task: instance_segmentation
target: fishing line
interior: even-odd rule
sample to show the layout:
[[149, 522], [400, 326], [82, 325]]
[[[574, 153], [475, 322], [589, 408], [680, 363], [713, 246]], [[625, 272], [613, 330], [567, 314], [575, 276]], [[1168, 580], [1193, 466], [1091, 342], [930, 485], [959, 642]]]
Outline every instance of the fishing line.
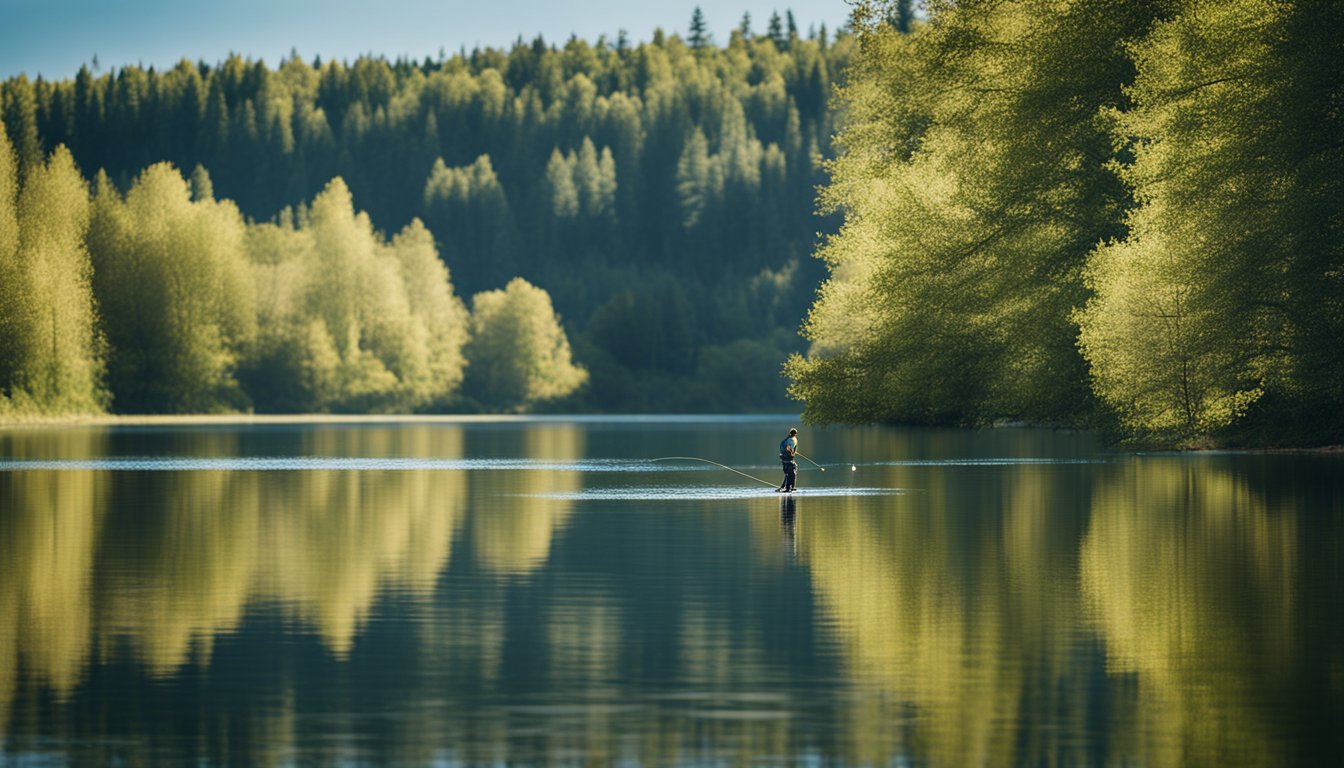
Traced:
[[776, 484], [772, 482], [766, 481], [717, 462], [699, 457], [679, 456], [673, 456], [669, 457], [662, 457], [651, 459], [649, 461], [686, 460], [698, 461], [711, 464], [719, 467], [768, 486], [775, 488]]

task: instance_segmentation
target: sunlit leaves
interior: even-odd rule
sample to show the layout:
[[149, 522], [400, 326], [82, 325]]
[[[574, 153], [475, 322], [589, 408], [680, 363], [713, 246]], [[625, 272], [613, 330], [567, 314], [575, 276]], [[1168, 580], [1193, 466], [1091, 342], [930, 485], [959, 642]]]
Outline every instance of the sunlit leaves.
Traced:
[[[691, 322], [697, 346], [792, 332], [822, 270], [803, 258], [818, 232], [833, 226], [812, 216], [818, 158], [829, 154], [833, 118], [826, 101], [853, 44], [849, 34], [792, 34], [782, 10], [777, 40], [733, 34], [721, 49], [704, 28], [700, 41], [661, 32], [651, 42], [522, 40], [508, 49], [476, 49], [421, 62], [368, 56], [347, 63], [287, 57], [274, 66], [232, 55], [219, 62], [179, 62], [167, 70], [132, 66], [103, 73], [85, 67], [74, 80], [32, 82], [17, 76], [1, 84], [6, 124], [24, 156], [65, 143], [89, 173], [104, 168], [122, 193], [146, 166], [165, 159], [192, 176], [193, 200], [233, 200], [246, 219], [267, 222], [281, 209], [304, 206], [340, 176], [375, 229], [388, 238], [416, 217], [423, 221], [458, 290], [467, 295], [500, 287], [517, 274], [546, 289], [579, 335], [598, 308], [631, 286], [673, 277], [692, 302]], [[763, 269], [794, 275], [764, 331], [744, 308], [754, 301], [748, 280]], [[248, 393], [280, 382], [252, 374], [296, 356], [275, 349], [240, 361], [236, 374]], [[688, 393], [698, 378], [691, 367], [676, 373]], [[678, 170], [683, 155], [706, 162]], [[470, 180], [444, 184], [457, 170]], [[793, 338], [778, 353], [799, 347]], [[783, 405], [779, 389], [769, 405]]]
[[446, 403], [455, 393], [463, 375], [462, 347], [466, 340], [467, 316], [461, 301], [453, 295], [448, 273], [438, 257], [428, 231], [415, 220], [388, 243], [373, 231], [367, 215], [355, 211], [349, 189], [337, 178], [315, 199], [299, 224], [280, 223], [254, 226], [248, 241], [249, 256], [257, 271], [258, 310], [263, 317], [255, 359], [246, 378], [266, 409], [309, 411], [406, 411]]
[[490, 407], [512, 410], [541, 401], [557, 398], [571, 393], [587, 380], [587, 371], [573, 364], [569, 344], [546, 292], [517, 277], [505, 289], [480, 293], [473, 297], [471, 322], [472, 334], [466, 353], [470, 362], [465, 385], [468, 394]]
[[4, 134], [0, 129], [0, 413], [86, 414], [101, 411], [106, 399], [102, 384], [103, 363], [101, 343], [90, 280], [90, 260], [84, 242], [90, 216], [87, 186], [65, 147], [58, 147], [46, 161], [34, 161], [24, 169], [21, 184], [15, 171], [19, 165]]
[[[1087, 0], [939, 4], [910, 35], [901, 35], [864, 5], [857, 18], [866, 25], [844, 94], [849, 111], [823, 204], [846, 213], [845, 226], [820, 250], [832, 273], [808, 319], [811, 355], [790, 361], [793, 389], [815, 420], [982, 421], [1010, 418], [1075, 422], [1107, 409], [1129, 434], [1163, 440], [1268, 439], [1294, 432], [1307, 441], [1338, 439], [1338, 405], [1344, 398], [1344, 307], [1338, 208], [1340, 182], [1338, 58], [1344, 12], [1332, 4], [1261, 1], [1116, 4]], [[1239, 421], [1259, 438], [1235, 437]]]
[[1133, 161], [1122, 170], [1140, 205], [1129, 214], [1127, 238], [1098, 249], [1089, 270], [1096, 296], [1081, 313], [1081, 346], [1090, 363], [1097, 391], [1134, 432], [1188, 440], [1210, 435], [1253, 413], [1271, 424], [1271, 435], [1299, 431], [1299, 440], [1337, 440], [1344, 362], [1339, 341], [1344, 332], [1344, 257], [1340, 247], [1338, 210], [1344, 166], [1338, 146], [1340, 76], [1338, 68], [1344, 12], [1333, 4], [1240, 0], [1232, 3], [1188, 2], [1133, 49], [1139, 75], [1131, 91], [1134, 108], [1115, 115], [1118, 137], [1132, 141]]
[[1087, 298], [1081, 269], [1095, 242], [1118, 234], [1124, 190], [1107, 167], [1112, 142], [1096, 112], [1123, 100], [1122, 88], [1132, 68], [1123, 45], [1149, 25], [1155, 9], [1143, 4], [1039, 1], [939, 5], [927, 23], [905, 36], [884, 21], [869, 22], [844, 95], [851, 112], [839, 139], [846, 152], [831, 165], [832, 181], [823, 203], [844, 211], [847, 223], [821, 250], [832, 272], [805, 330], [815, 344], [809, 358], [790, 362], [795, 394], [806, 399], [808, 418], [825, 421], [944, 421], [981, 423], [1003, 418], [1075, 421], [1088, 410], [1087, 372], [1077, 351], [1070, 311]]
[[192, 200], [190, 188], [177, 169], [163, 162], [145, 170], [122, 199], [104, 183], [94, 204], [95, 220], [89, 241], [94, 263], [94, 285], [105, 320], [111, 351], [108, 376], [117, 409], [132, 412], [204, 412], [242, 408], [245, 399], [233, 375], [240, 354], [255, 335], [252, 283], [243, 252], [244, 222], [236, 207], [229, 201]]

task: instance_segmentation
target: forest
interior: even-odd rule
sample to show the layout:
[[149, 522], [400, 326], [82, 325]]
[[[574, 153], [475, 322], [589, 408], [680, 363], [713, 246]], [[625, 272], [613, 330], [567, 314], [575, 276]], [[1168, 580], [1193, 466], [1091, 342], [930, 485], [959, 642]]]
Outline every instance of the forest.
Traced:
[[834, 130], [828, 97], [846, 69], [852, 38], [845, 30], [800, 29], [791, 12], [775, 14], [758, 30], [747, 15], [733, 30], [711, 31], [697, 9], [683, 35], [656, 30], [647, 42], [520, 39], [508, 50], [484, 48], [418, 61], [365, 57], [351, 63], [290, 57], [274, 66], [235, 56], [217, 63], [183, 61], [171, 69], [83, 67], [72, 80], [10, 77], [0, 89], [0, 415], [14, 417], [101, 413], [294, 412], [736, 411], [791, 408], [780, 366], [789, 353], [804, 349], [796, 328], [825, 271], [810, 255], [820, 232], [835, 230], [839, 216], [815, 214], [815, 198]]
[[7, 413], [515, 411], [702, 412], [792, 409], [800, 401], [809, 423], [1040, 424], [1098, 429], [1118, 440], [1177, 446], [1295, 446], [1344, 443], [1344, 257], [1341, 214], [1344, 5], [1313, 0], [944, 0], [860, 2], [845, 30], [800, 29], [790, 13], [715, 34], [697, 10], [683, 35], [656, 30], [647, 42], [518, 40], [509, 50], [479, 49], [423, 61], [228, 61], [98, 73], [86, 66], [70, 81], [10, 77], [0, 89], [0, 409]]
[[1344, 124], [1344, 4], [1309, 0], [959, 0], [929, 3], [926, 18], [909, 19], [901, 3], [861, 3], [854, 24], [856, 43], [836, 108], [840, 120], [821, 205], [845, 222], [818, 250], [829, 272], [802, 329], [812, 345], [787, 363], [793, 393], [813, 423], [899, 422], [979, 425], [1016, 422], [1099, 427], [1121, 440], [1176, 446], [1300, 446], [1344, 443]]

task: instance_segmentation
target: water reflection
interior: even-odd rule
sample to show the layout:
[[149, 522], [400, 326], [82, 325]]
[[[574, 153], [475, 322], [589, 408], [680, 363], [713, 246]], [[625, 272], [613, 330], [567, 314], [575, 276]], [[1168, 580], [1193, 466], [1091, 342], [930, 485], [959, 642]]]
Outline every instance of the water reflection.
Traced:
[[797, 522], [797, 497], [786, 493], [779, 501], [779, 526], [781, 538], [786, 552], [791, 560], [797, 556], [797, 540], [796, 536]]
[[1146, 462], [1132, 462], [1096, 490], [1089, 530], [1081, 545], [1081, 586], [1091, 620], [1106, 642], [1108, 673], [1135, 677], [1138, 691], [1125, 707], [1127, 716], [1114, 725], [1122, 760], [1149, 765], [1180, 765], [1193, 753], [1214, 764], [1282, 765], [1291, 740], [1275, 704], [1291, 702], [1310, 667], [1327, 659], [1311, 659], [1302, 637], [1299, 544], [1302, 538], [1297, 514], [1271, 512], [1263, 492], [1253, 487], [1246, 476], [1208, 462], [1157, 458]]
[[[572, 504], [565, 496], [581, 489], [582, 475], [576, 472], [541, 470], [539, 471], [483, 473], [476, 476], [472, 485], [473, 509], [480, 511], [472, 517], [470, 533], [474, 553], [484, 567], [496, 572], [524, 575], [544, 564], [549, 554], [553, 537], [566, 523]], [[477, 434], [479, 452], [504, 450], [506, 454], [553, 461], [579, 460], [585, 456], [583, 433], [573, 424], [555, 424], [528, 430]]]
[[[884, 762], [903, 752], [935, 765], [1117, 762], [1156, 766], [1198, 763], [1251, 765], [1314, 762], [1314, 754], [1338, 754], [1338, 737], [1285, 716], [1338, 661], [1339, 621], [1317, 625], [1302, 603], [1340, 590], [1339, 573], [1330, 574], [1329, 585], [1301, 583], [1299, 515], [1322, 502], [1315, 488], [1273, 511], [1259, 486], [1267, 477], [1176, 457], [1128, 460], [1099, 471], [1025, 466], [971, 476], [964, 471], [933, 470], [892, 482], [924, 485], [927, 494], [897, 497], [878, 510], [866, 499], [847, 499], [820, 525], [810, 525], [799, 533], [799, 548], [810, 569], [818, 600], [832, 622], [855, 693], [844, 713], [848, 755], [858, 762]], [[1314, 653], [1325, 637], [1304, 638], [1306, 626], [1328, 635], [1334, 655]], [[1339, 687], [1312, 695], [1338, 713]], [[1338, 495], [1327, 535], [1337, 543]], [[1104, 642], [1099, 655], [1087, 626]], [[1099, 673], [1111, 678], [1107, 687], [1095, 684]]]
[[[536, 467], [483, 470], [103, 472], [81, 469], [0, 472], [0, 755], [37, 755], [54, 743], [63, 762], [252, 762], [798, 763], [953, 765], [1016, 764], [1312, 764], [1344, 753], [1336, 727], [1344, 700], [1344, 639], [1337, 607], [1344, 499], [1337, 461], [1123, 456], [1103, 463], [1058, 462], [1087, 452], [1035, 431], [1016, 444], [999, 432], [914, 434], [887, 430], [818, 437], [818, 455], [896, 457], [852, 474], [808, 478], [813, 496], [718, 493], [713, 474], [581, 472], [593, 445], [620, 442], [588, 425], [549, 423], [512, 428], [311, 429], [259, 438], [245, 431], [208, 430], [197, 451], [183, 434], [164, 442], [90, 429], [0, 436], [6, 457], [146, 455], [532, 458]], [[657, 485], [710, 488], [696, 497], [603, 492]], [[845, 495], [858, 487], [908, 490], [884, 495]]]
[[1051, 743], [1022, 744], [1022, 737], [1042, 721], [1087, 702], [1059, 700], [1083, 693], [1060, 686], [1060, 676], [1076, 671], [1076, 639], [1069, 631], [1078, 609], [1070, 542], [1081, 522], [1076, 505], [1080, 477], [1033, 467], [1013, 467], [974, 477], [964, 470], [896, 468], [892, 473], [893, 482], [923, 487], [924, 492], [891, 500], [880, 510], [858, 499], [847, 500], [820, 525], [807, 525], [800, 543], [819, 601], [834, 623], [850, 680], [858, 687], [845, 712], [848, 753], [859, 762], [881, 762], [900, 752], [913, 751], [939, 764], [960, 765], [1067, 761], [1075, 757]]
[[[92, 582], [95, 556], [105, 507], [101, 503], [107, 487], [106, 478], [88, 471], [67, 473], [34, 472], [0, 478], [0, 589], [0, 730], [7, 727], [21, 667], [44, 681], [58, 698], [65, 699], [78, 683], [90, 653], [93, 630]], [[47, 450], [77, 452], [98, 450], [96, 434], [50, 434], [6, 446], [16, 458]]]
[[0, 720], [7, 711], [20, 664], [44, 680], [62, 698], [77, 684], [89, 653], [93, 624], [93, 610], [90, 596], [94, 556], [100, 528], [99, 479], [91, 473], [63, 474], [39, 472], [16, 478], [3, 491], [4, 506], [8, 510], [0, 538], [0, 567], [5, 575], [0, 581]]
[[[5, 503], [0, 574], [0, 657], [4, 660], [0, 706], [11, 701], [15, 670], [20, 666], [59, 694], [75, 686], [92, 655], [106, 656], [124, 642], [152, 677], [170, 676], [191, 659], [207, 665], [215, 637], [237, 630], [249, 605], [272, 603], [319, 635], [332, 654], [346, 655], [379, 594], [394, 591], [427, 597], [448, 560], [466, 499], [465, 472], [211, 472], [111, 474], [77, 470], [0, 473]], [[318, 456], [336, 451], [378, 453], [418, 449], [460, 455], [461, 430], [437, 430], [431, 446], [388, 443], [389, 436], [423, 440], [412, 433], [355, 431], [331, 440], [331, 433], [311, 432], [306, 450]], [[212, 455], [237, 455], [226, 434], [209, 434], [200, 447]], [[85, 432], [80, 445], [60, 449], [97, 456], [97, 433]], [[34, 450], [45, 456], [52, 446], [41, 445]], [[23, 443], [9, 445], [12, 458]]]

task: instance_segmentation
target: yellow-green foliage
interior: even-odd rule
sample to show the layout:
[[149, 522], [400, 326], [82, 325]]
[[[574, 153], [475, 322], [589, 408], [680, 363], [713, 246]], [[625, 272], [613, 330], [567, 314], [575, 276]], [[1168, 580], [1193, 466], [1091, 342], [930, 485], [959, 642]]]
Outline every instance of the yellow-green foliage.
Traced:
[[[579, 150], [561, 154], [558, 148], [553, 150], [546, 167], [546, 184], [551, 196], [551, 210], [556, 219], [568, 219], [582, 215], [596, 221], [614, 216], [617, 185], [615, 162], [609, 147], [603, 147], [600, 156], [590, 138], [585, 136]], [[431, 174], [430, 184], [434, 184], [434, 174]]]
[[1096, 390], [1133, 432], [1191, 437], [1230, 425], [1263, 395], [1319, 405], [1309, 419], [1318, 422], [1344, 399], [1344, 364], [1339, 347], [1344, 329], [1344, 265], [1339, 238], [1340, 163], [1338, 95], [1341, 85], [1339, 62], [1344, 10], [1334, 4], [1246, 0], [1211, 2], [1191, 0], [1132, 49], [1138, 74], [1131, 92], [1135, 107], [1114, 116], [1119, 137], [1134, 137], [1134, 160], [1121, 171], [1140, 203], [1128, 216], [1128, 237], [1098, 249], [1088, 269], [1095, 296], [1080, 313], [1080, 346], [1089, 361]]
[[[367, 215], [354, 210], [349, 189], [337, 178], [298, 218], [288, 211], [274, 223], [247, 224], [231, 201], [213, 199], [208, 173], [198, 167], [189, 184], [173, 166], [162, 162], [143, 171], [123, 197], [101, 173], [92, 199], [68, 152], [59, 147], [48, 162], [27, 166], [20, 186], [14, 156], [0, 132], [0, 388], [0, 413], [85, 413], [103, 410], [109, 397], [103, 386], [104, 360], [114, 408], [122, 412], [209, 412], [258, 408], [269, 411], [405, 411], [448, 404], [463, 380], [468, 315], [452, 288], [429, 231], [416, 219], [389, 242], [374, 232]], [[94, 313], [95, 292], [107, 338], [104, 345]]]
[[465, 383], [467, 394], [489, 407], [515, 411], [539, 401], [562, 397], [573, 392], [587, 380], [588, 372], [572, 363], [570, 346], [546, 291], [516, 277], [504, 289], [479, 293], [472, 299], [471, 336], [466, 353], [470, 362]]
[[[906, 36], [871, 16], [875, 4], [861, 5], [859, 45], [841, 99], [847, 111], [823, 204], [846, 215], [844, 226], [820, 251], [831, 272], [803, 329], [814, 346], [788, 363], [793, 394], [807, 402], [806, 416], [817, 421], [984, 421], [1005, 418], [1076, 422], [1107, 407], [1129, 433], [1182, 441], [1219, 433], [1230, 439], [1338, 440], [1344, 432], [1344, 380], [1344, 237], [1339, 212], [1344, 175], [1339, 147], [1344, 4], [1258, 0], [1113, 3], [1106, 0], [966, 0], [932, 5], [928, 20]], [[1248, 414], [1244, 432], [1227, 431]]]
[[[821, 272], [803, 258], [819, 230], [830, 230], [839, 219], [810, 216], [821, 156], [830, 155], [833, 115], [826, 100], [854, 44], [848, 30], [760, 35], [748, 26], [707, 31], [693, 42], [669, 30], [646, 42], [568, 40], [557, 46], [539, 38], [500, 49], [480, 48], [431, 62], [378, 58], [308, 63], [294, 55], [272, 65], [234, 55], [213, 63], [184, 60], [168, 67], [83, 68], [71, 79], [33, 81], [20, 75], [0, 81], [0, 116], [23, 163], [64, 142], [83, 169], [104, 169], [122, 193], [150, 160], [168, 160], [190, 177], [193, 201], [233, 200], [248, 221], [270, 221], [278, 210], [308, 205], [334, 176], [346, 179], [356, 204], [387, 239], [417, 216], [430, 232], [461, 296], [501, 287], [518, 274], [545, 288], [574, 331], [582, 334], [595, 311], [633, 286], [674, 278], [689, 301], [690, 347], [652, 378], [606, 358], [612, 351], [578, 342], [597, 379], [581, 407], [623, 409], [656, 402], [677, 410], [735, 408], [745, 387], [709, 392], [697, 367], [700, 349], [766, 339], [778, 358], [799, 345], [791, 334]], [[423, 400], [424, 388], [401, 381], [385, 334], [374, 357], [341, 362], [342, 374], [323, 378], [311, 365], [305, 370], [327, 383], [320, 397], [283, 362], [337, 358], [352, 348], [343, 331], [316, 326], [306, 313], [302, 331], [286, 328], [285, 343], [238, 350], [232, 375], [247, 397], [223, 397], [233, 408], [278, 409], [400, 407]], [[766, 271], [792, 277], [768, 295], [751, 277]], [[744, 407], [778, 407], [782, 389], [770, 370], [768, 396]], [[115, 405], [140, 410], [147, 397]], [[356, 346], [369, 352], [373, 339], [362, 334]], [[304, 213], [291, 226], [307, 227]]]
[[1197, 434], [1228, 425], [1263, 393], [1253, 377], [1245, 376], [1237, 345], [1227, 343], [1238, 331], [1199, 295], [1200, 277], [1192, 264], [1181, 259], [1170, 234], [1151, 228], [1150, 215], [1141, 210], [1132, 219], [1138, 237], [1099, 248], [1091, 260], [1088, 277], [1095, 296], [1077, 316], [1080, 326], [1080, 348], [1092, 366], [1093, 387], [1097, 394], [1115, 409], [1127, 429], [1137, 433]]
[[234, 376], [239, 357], [257, 334], [251, 276], [243, 248], [245, 225], [236, 207], [230, 201], [192, 200], [187, 182], [172, 165], [160, 162], [143, 171], [123, 199], [105, 182], [99, 183], [89, 241], [95, 268], [94, 284], [105, 319], [110, 346], [109, 378], [116, 408], [123, 412], [207, 412], [243, 408], [246, 400]]
[[84, 414], [102, 411], [107, 398], [101, 386], [102, 356], [90, 279], [90, 263], [84, 240], [89, 221], [88, 190], [69, 152], [62, 145], [45, 162], [37, 161], [25, 166], [22, 185], [17, 182], [15, 156], [0, 126], [0, 413], [61, 414]]
[[449, 168], [441, 157], [435, 161], [423, 190], [423, 204], [428, 228], [437, 233], [452, 232], [452, 237], [439, 237], [440, 256], [445, 263], [454, 265], [455, 275], [474, 272], [478, 280], [487, 274], [512, 276], [518, 273], [519, 231], [510, 203], [489, 155], [480, 155], [471, 165]]
[[1086, 410], [1087, 372], [1073, 344], [1077, 333], [1069, 312], [1086, 298], [1081, 268], [1096, 241], [1117, 234], [1123, 190], [1105, 165], [1112, 142], [1096, 111], [1119, 102], [1128, 62], [1123, 41], [1143, 31], [1154, 12], [1147, 3], [1123, 4], [1091, 0], [1023, 0], [940, 5], [929, 21], [907, 36], [882, 21], [866, 27], [843, 98], [848, 112], [839, 140], [845, 152], [831, 165], [832, 181], [823, 202], [847, 215], [843, 228], [821, 252], [832, 272], [804, 330], [815, 345], [807, 358], [790, 361], [795, 394], [807, 401], [806, 417], [828, 421], [983, 421], [999, 418], [1069, 419]]
[[5, 387], [0, 396], [12, 397], [15, 373], [20, 364], [18, 356], [21, 302], [26, 298], [20, 289], [20, 271], [18, 259], [19, 230], [17, 208], [17, 162], [4, 127], [0, 124], [0, 386]]
[[417, 406], [455, 393], [463, 378], [465, 363], [462, 349], [467, 337], [467, 311], [461, 300], [453, 295], [448, 270], [437, 255], [432, 235], [417, 218], [393, 238], [390, 246], [399, 266], [409, 304], [411, 325], [409, 330], [411, 358], [406, 361], [402, 378], [409, 397]]
[[348, 187], [338, 177], [319, 195], [297, 224], [283, 216], [277, 223], [256, 225], [248, 229], [248, 251], [255, 273], [260, 330], [256, 355], [246, 377], [249, 391], [266, 410], [406, 411], [447, 402], [461, 384], [465, 362], [461, 351], [467, 335], [467, 312], [461, 301], [453, 295], [448, 272], [438, 257], [430, 233], [416, 219], [388, 243], [375, 233], [366, 214], [356, 213]]

